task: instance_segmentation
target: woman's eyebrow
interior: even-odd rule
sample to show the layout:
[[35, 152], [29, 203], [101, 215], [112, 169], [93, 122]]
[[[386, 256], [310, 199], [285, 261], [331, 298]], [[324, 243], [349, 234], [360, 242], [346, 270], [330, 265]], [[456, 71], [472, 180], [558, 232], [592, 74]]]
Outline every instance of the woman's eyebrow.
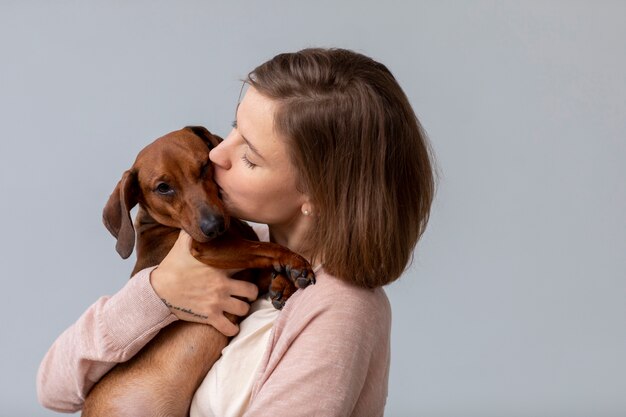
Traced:
[[240, 133], [240, 134], [242, 138], [253, 153], [257, 155], [258, 157], [264, 161], [266, 160], [264, 158], [257, 149]]

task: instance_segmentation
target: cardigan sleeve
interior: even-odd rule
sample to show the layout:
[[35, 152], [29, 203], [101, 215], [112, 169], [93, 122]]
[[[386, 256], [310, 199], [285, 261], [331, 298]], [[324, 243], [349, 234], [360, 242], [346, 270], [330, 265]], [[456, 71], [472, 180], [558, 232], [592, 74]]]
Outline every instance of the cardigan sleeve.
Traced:
[[45, 355], [39, 368], [37, 376], [37, 391], [39, 402], [45, 407], [60, 412], [74, 412], [81, 409], [87, 393], [103, 375], [117, 364], [128, 360], [134, 355], [157, 334], [159, 330], [176, 320], [176, 316], [164, 305], [150, 284], [150, 274], [155, 267], [151, 267], [138, 272], [119, 292], [110, 297], [102, 297], [89, 307], [77, 321], [60, 335]]

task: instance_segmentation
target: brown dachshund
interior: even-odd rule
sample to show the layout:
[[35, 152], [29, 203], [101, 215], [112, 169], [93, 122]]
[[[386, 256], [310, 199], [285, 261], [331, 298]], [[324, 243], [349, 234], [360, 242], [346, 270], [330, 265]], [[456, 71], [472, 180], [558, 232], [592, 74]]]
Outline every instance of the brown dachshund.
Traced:
[[[192, 255], [206, 264], [223, 269], [247, 269], [236, 274], [235, 278], [253, 281], [259, 286], [259, 293], [269, 291], [274, 307], [280, 308], [297, 287], [302, 288], [316, 281], [310, 265], [304, 258], [277, 244], [258, 241], [256, 235], [247, 224], [228, 215], [219, 196], [219, 190], [213, 179], [213, 169], [208, 152], [222, 140], [201, 126], [184, 128], [161, 137], [141, 151], [131, 169], [125, 172], [110, 197], [103, 212], [103, 219], [107, 228], [117, 239], [116, 249], [123, 258], [129, 257], [137, 240], [137, 260], [131, 276], [140, 270], [160, 263], [174, 244], [182, 227], [192, 238]], [[116, 366], [97, 383], [87, 396], [82, 413], [83, 417], [156, 416], [188, 416], [192, 396], [228, 342], [228, 338], [209, 325], [182, 321], [176, 321], [160, 331], [154, 339], [129, 361]], [[134, 227], [129, 212], [135, 205], [139, 205]], [[229, 319], [236, 323], [238, 318], [228, 314]]]

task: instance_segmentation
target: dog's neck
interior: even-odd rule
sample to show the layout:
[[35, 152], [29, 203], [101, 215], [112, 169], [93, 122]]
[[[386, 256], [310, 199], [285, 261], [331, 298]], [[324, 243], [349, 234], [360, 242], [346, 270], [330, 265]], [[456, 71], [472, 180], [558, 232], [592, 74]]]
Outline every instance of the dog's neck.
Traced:
[[137, 260], [131, 276], [145, 268], [157, 265], [163, 260], [173, 246], [178, 237], [180, 229], [164, 225], [158, 222], [140, 205], [134, 222], [137, 240], [136, 245]]

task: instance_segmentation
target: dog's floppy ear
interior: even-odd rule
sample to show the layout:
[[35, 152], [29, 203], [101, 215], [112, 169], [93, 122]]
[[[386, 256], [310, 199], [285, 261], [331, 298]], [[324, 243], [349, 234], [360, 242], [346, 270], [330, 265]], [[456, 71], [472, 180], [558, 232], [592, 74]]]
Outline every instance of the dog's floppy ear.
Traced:
[[218, 144], [224, 140], [220, 137], [209, 132], [205, 127], [201, 126], [188, 126], [184, 128], [189, 130], [202, 139], [207, 145], [211, 149], [218, 145]]
[[104, 224], [113, 236], [117, 238], [116, 250], [124, 260], [131, 255], [135, 242], [135, 232], [130, 215], [130, 211], [138, 203], [138, 192], [137, 175], [135, 171], [126, 170], [110, 197], [103, 211], [103, 220]]

